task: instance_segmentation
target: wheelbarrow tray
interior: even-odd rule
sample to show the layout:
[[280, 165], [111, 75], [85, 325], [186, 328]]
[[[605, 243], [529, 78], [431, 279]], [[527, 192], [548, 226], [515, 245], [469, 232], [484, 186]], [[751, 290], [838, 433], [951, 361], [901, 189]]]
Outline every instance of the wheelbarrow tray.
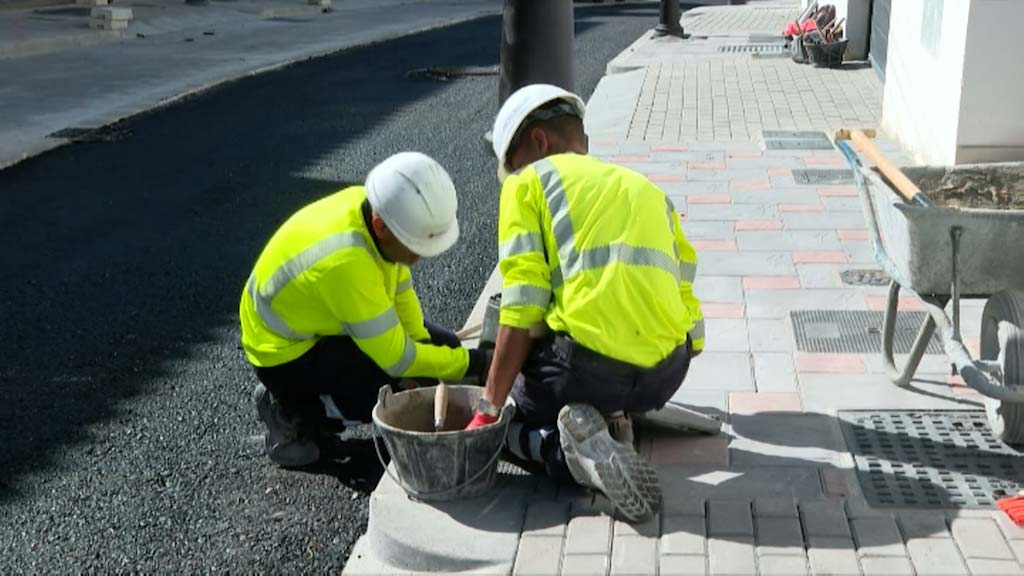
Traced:
[[[876, 258], [884, 267], [893, 266], [896, 270], [885, 270], [906, 288], [923, 295], [950, 296], [953, 276], [952, 242], [951, 235], [954, 228], [961, 229], [958, 276], [963, 297], [985, 297], [1005, 290], [1024, 289], [1024, 210], [961, 208], [940, 206], [924, 207], [905, 203], [872, 168], [861, 167], [868, 193], [869, 207], [876, 219], [879, 238], [875, 239]], [[932, 167], [903, 169], [908, 177], [915, 181]]]

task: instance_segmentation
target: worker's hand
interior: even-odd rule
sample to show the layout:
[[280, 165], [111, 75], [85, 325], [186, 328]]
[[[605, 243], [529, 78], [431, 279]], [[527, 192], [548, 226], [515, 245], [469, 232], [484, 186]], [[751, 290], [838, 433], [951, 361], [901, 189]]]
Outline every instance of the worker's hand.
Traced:
[[498, 421], [498, 417], [492, 416], [479, 412], [474, 411], [474, 417], [466, 427], [465, 430], [470, 430], [492, 424]]
[[478, 348], [474, 349], [469, 349], [469, 365], [465, 375], [464, 380], [469, 380], [479, 385], [483, 385], [486, 381], [490, 367], [493, 354], [492, 350], [488, 348], [483, 349]]

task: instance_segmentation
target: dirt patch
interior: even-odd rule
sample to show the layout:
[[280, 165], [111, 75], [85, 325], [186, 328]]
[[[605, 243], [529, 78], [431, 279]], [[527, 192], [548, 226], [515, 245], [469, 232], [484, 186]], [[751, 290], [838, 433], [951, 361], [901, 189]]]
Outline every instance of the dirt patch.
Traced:
[[1011, 210], [1024, 210], [1024, 163], [977, 165], [942, 168], [911, 168], [904, 171], [935, 204], [948, 207]]

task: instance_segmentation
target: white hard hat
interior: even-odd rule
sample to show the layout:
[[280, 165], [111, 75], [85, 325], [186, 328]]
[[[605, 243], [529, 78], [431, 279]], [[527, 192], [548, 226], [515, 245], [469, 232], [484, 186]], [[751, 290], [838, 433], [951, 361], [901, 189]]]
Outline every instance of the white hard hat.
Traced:
[[366, 181], [367, 198], [370, 204], [399, 241], [407, 248], [419, 256], [428, 257], [435, 256], [448, 250], [459, 238], [459, 228], [457, 218], [457, 196], [455, 187], [450, 177], [441, 165], [426, 155], [416, 152], [402, 152], [388, 158], [376, 166], [369, 174]]
[[521, 88], [508, 97], [497, 114], [492, 132], [494, 152], [498, 160], [498, 172], [500, 181], [505, 170], [507, 152], [517, 131], [531, 113], [552, 101], [564, 100], [570, 104], [577, 115], [582, 119], [585, 112], [585, 105], [579, 96], [561, 88], [550, 84], [533, 84]]

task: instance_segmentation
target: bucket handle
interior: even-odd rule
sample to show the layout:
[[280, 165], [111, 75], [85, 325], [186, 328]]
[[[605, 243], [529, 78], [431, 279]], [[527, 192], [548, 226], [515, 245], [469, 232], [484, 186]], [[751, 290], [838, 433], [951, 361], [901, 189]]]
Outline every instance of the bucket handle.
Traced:
[[[379, 461], [387, 475], [393, 481], [408, 494], [419, 499], [435, 498], [461, 490], [475, 481], [492, 467], [501, 453], [505, 441], [499, 442], [497, 450], [485, 465], [478, 471], [465, 481], [453, 487], [437, 491], [427, 492], [418, 491], [407, 485], [390, 471], [390, 466], [385, 463], [380, 446], [379, 426], [375, 423], [373, 427], [373, 435], [374, 447]], [[509, 412], [515, 408], [507, 404], [502, 410], [498, 424], [503, 424], [507, 428], [510, 417]], [[379, 391], [379, 401], [383, 407], [387, 397], [391, 395], [390, 389], [386, 386]]]

